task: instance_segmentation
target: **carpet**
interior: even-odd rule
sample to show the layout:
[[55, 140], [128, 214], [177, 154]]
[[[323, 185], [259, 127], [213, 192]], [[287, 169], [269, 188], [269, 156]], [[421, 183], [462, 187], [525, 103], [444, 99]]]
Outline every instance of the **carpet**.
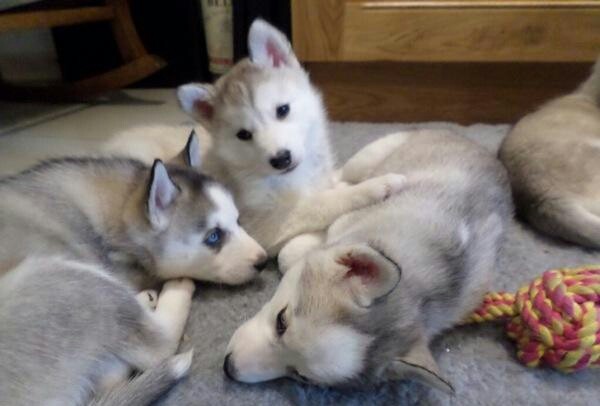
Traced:
[[[189, 339], [181, 345], [185, 349], [194, 346], [195, 355], [190, 376], [176, 386], [156, 404], [161, 406], [218, 405], [284, 406], [289, 405], [461, 405], [594, 405], [600, 398], [600, 371], [590, 370], [568, 375], [544, 369], [528, 369], [517, 362], [513, 345], [505, 336], [501, 325], [484, 325], [460, 327], [446, 333], [434, 342], [432, 348], [443, 373], [454, 385], [457, 394], [449, 396], [413, 382], [388, 383], [376, 389], [343, 391], [310, 387], [286, 379], [254, 386], [227, 381], [222, 371], [223, 356], [229, 339], [236, 328], [255, 313], [271, 296], [279, 282], [279, 275], [275, 269], [266, 269], [255, 282], [243, 287], [234, 288], [198, 283], [186, 332]], [[30, 165], [39, 159], [53, 156], [94, 151], [109, 135], [132, 126], [159, 122], [165, 124], [189, 124], [189, 119], [179, 111], [172, 89], [128, 90], [127, 97], [87, 106], [45, 106], [0, 104], [0, 174], [13, 173]], [[513, 221], [510, 225], [497, 276], [494, 282], [494, 289], [511, 291], [550, 268], [600, 262], [600, 252], [588, 251], [543, 237], [520, 222]], [[381, 136], [395, 131], [416, 128], [449, 128], [480, 143], [494, 152], [509, 126], [474, 125], [465, 127], [447, 123], [389, 124], [333, 123], [330, 129], [338, 161], [342, 162], [367, 143]]]
[[[186, 333], [191, 338], [183, 347], [194, 346], [195, 356], [190, 377], [183, 381], [161, 400], [160, 405], [368, 405], [498, 405], [517, 404], [540, 405], [573, 405], [596, 404], [600, 398], [600, 371], [585, 371], [568, 375], [544, 369], [528, 369], [517, 362], [513, 345], [504, 335], [501, 325], [496, 324], [460, 327], [446, 333], [434, 342], [432, 348], [443, 373], [455, 387], [456, 394], [452, 396], [427, 388], [416, 382], [398, 382], [367, 390], [340, 390], [311, 387], [285, 379], [264, 384], [250, 385], [232, 382], [226, 379], [222, 372], [223, 355], [228, 341], [237, 326], [250, 317], [271, 297], [279, 281], [279, 273], [273, 269], [267, 269], [255, 283], [241, 288], [230, 288], [199, 284]], [[518, 221], [513, 221], [510, 226], [499, 269], [493, 289], [512, 291], [549, 268], [600, 262], [600, 252], [588, 251], [543, 237]], [[445, 123], [432, 123], [408, 125], [388, 124], [332, 123], [331, 130], [334, 148], [339, 162], [343, 162], [364, 145], [381, 136], [395, 131], [416, 128], [449, 128], [495, 151], [509, 126], [474, 125], [466, 127]]]

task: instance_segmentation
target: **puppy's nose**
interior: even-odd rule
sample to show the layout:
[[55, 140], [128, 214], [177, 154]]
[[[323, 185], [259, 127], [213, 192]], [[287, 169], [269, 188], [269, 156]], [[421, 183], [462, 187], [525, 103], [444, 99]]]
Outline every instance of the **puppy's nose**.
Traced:
[[231, 353], [228, 353], [225, 357], [223, 367], [224, 374], [230, 379], [232, 380], [236, 380], [235, 377], [235, 368], [232, 362], [230, 361]]
[[288, 149], [278, 151], [276, 155], [270, 159], [270, 163], [272, 167], [276, 169], [281, 170], [288, 168], [291, 164], [292, 160], [291, 153]]
[[264, 270], [266, 267], [268, 263], [268, 258], [261, 258], [258, 262], [253, 265], [256, 270], [256, 271], [260, 272]]

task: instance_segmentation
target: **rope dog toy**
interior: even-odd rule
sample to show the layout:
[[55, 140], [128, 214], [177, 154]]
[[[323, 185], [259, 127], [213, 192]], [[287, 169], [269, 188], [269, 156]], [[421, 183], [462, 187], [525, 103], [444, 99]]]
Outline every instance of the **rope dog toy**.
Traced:
[[588, 367], [600, 367], [600, 264], [575, 268], [562, 268], [547, 271], [527, 285], [522, 286], [516, 294], [506, 293], [490, 293], [485, 296], [482, 306], [474, 312], [466, 319], [465, 323], [478, 323], [497, 320], [508, 319], [506, 326], [507, 335], [516, 342], [518, 359], [529, 368], [544, 365], [569, 373]]

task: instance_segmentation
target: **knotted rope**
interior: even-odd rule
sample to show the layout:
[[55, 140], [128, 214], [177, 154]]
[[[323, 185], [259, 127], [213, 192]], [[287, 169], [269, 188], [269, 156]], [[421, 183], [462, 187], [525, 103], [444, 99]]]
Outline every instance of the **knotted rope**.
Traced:
[[509, 319], [506, 328], [508, 336], [516, 342], [518, 359], [530, 368], [545, 365], [566, 372], [572, 372], [588, 367], [600, 367], [600, 265], [575, 268], [565, 268], [546, 271], [531, 283], [520, 288], [516, 294], [504, 293], [489, 293], [485, 297], [482, 305], [464, 323], [478, 323], [501, 319]]

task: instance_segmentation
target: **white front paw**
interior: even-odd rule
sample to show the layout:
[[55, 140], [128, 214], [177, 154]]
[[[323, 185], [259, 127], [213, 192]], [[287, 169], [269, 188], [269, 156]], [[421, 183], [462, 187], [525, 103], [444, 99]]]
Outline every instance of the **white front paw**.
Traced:
[[173, 279], [166, 281], [163, 287], [163, 292], [164, 290], [175, 291], [180, 291], [188, 293], [193, 294], [195, 290], [195, 282], [188, 278], [179, 278], [177, 279]]
[[407, 181], [406, 176], [398, 174], [391, 173], [367, 180], [365, 183], [368, 183], [375, 199], [385, 200], [391, 196], [400, 192], [405, 188]]
[[141, 305], [151, 310], [155, 310], [157, 305], [158, 299], [158, 294], [156, 290], [146, 290], [139, 292], [136, 296], [136, 298]]

